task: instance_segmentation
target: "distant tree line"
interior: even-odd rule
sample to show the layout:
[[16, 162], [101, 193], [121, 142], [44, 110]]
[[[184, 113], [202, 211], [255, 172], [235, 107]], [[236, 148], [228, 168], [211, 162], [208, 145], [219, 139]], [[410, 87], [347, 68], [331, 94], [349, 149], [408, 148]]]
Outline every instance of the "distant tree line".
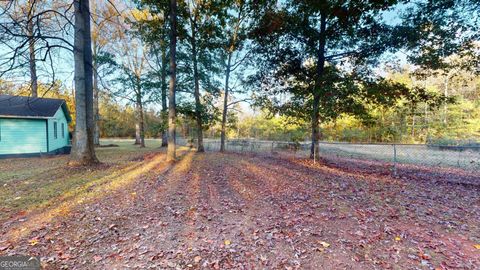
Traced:
[[[284, 121], [289, 128], [276, 128], [277, 122], [271, 122], [274, 132], [290, 132], [296, 141], [306, 131], [311, 142], [311, 157], [319, 151], [317, 141], [338, 138], [338, 132], [343, 133], [341, 140], [408, 140], [403, 136], [408, 133], [412, 141], [426, 141], [429, 136], [440, 136], [455, 126], [463, 126], [475, 131], [476, 125], [478, 86], [469, 82], [477, 81], [479, 68], [480, 2], [475, 0], [408, 1], [394, 0], [377, 1], [295, 0], [147, 0], [129, 1], [113, 0], [101, 1], [75, 0], [63, 1], [16, 0], [0, 2], [0, 45], [3, 52], [0, 56], [0, 83], [9, 84], [16, 80], [25, 81], [31, 97], [46, 95], [58, 86], [58, 73], [67, 66], [62, 61], [68, 60], [73, 72], [75, 125], [71, 165], [88, 165], [97, 163], [94, 146], [99, 143], [100, 135], [113, 136], [117, 133], [131, 134], [134, 126], [136, 143], [144, 148], [146, 136], [157, 136], [163, 139], [162, 146], [168, 146], [167, 159], [175, 162], [175, 136], [181, 133], [194, 135], [198, 152], [203, 150], [203, 137], [220, 134], [222, 152], [226, 141], [242, 123], [236, 116], [240, 103], [247, 101], [264, 113], [266, 123], [272, 119]], [[399, 52], [406, 55], [404, 61], [413, 67], [403, 71], [387, 57], [396, 57]], [[460, 78], [468, 78], [468, 87], [460, 86]], [[186, 124], [193, 125], [195, 132], [187, 132]], [[397, 22], [391, 23], [388, 17], [393, 13]]]

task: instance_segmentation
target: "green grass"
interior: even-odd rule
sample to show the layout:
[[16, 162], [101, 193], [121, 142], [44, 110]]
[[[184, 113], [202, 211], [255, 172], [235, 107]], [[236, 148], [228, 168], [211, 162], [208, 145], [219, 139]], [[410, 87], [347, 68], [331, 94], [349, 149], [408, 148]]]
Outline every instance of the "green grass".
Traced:
[[123, 169], [139, 164], [139, 158], [148, 153], [164, 151], [160, 149], [161, 141], [157, 140], [146, 140], [146, 148], [140, 148], [133, 144], [133, 140], [102, 140], [100, 144], [116, 144], [120, 147], [97, 148], [96, 153], [102, 165], [92, 168], [71, 168], [67, 166], [69, 156], [65, 155], [50, 157], [7, 159], [2, 160], [0, 164], [0, 220], [24, 211], [31, 211], [40, 208], [50, 206], [86, 190], [85, 187], [103, 184], [102, 181], [112, 181], [116, 179], [108, 179], [108, 176]]

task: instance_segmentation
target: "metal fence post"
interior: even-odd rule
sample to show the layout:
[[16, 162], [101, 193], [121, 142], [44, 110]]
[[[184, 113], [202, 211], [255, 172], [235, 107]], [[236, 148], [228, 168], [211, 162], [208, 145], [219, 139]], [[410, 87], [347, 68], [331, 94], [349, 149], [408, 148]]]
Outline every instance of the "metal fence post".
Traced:
[[461, 168], [460, 164], [461, 152], [463, 151], [458, 151], [457, 164], [458, 167]]
[[397, 157], [396, 144], [393, 144], [393, 176], [396, 177], [397, 177]]

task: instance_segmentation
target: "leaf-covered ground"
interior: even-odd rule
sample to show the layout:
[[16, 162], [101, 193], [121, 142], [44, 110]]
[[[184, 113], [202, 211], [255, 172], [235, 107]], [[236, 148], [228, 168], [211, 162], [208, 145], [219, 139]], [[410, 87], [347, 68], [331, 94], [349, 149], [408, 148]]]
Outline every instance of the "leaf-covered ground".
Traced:
[[4, 220], [0, 237], [0, 254], [27, 254], [40, 256], [47, 269], [124, 269], [129, 268], [146, 269], [355, 269], [480, 269], [480, 189], [478, 185], [460, 184], [417, 177], [413, 173], [395, 179], [386, 174], [369, 172], [357, 166], [337, 166], [333, 163], [314, 164], [310, 161], [279, 156], [268, 156], [212, 153], [200, 154], [184, 151], [178, 163], [172, 166], [165, 164], [163, 153], [146, 153], [132, 164], [108, 175], [109, 179], [89, 185], [87, 193], [80, 193], [51, 206]]

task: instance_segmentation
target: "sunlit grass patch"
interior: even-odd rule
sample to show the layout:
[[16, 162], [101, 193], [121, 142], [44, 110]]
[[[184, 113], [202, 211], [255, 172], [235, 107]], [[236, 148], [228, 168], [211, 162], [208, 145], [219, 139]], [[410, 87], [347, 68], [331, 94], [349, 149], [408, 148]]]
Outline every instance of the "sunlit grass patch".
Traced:
[[39, 208], [51, 206], [82, 192], [87, 188], [102, 184], [120, 176], [128, 170], [140, 165], [141, 157], [149, 153], [158, 153], [165, 150], [159, 148], [162, 143], [158, 140], [148, 140], [146, 149], [133, 145], [133, 140], [121, 140], [111, 141], [107, 140], [100, 143], [105, 144], [116, 144], [120, 147], [104, 148], [97, 148], [97, 155], [103, 164], [97, 167], [89, 168], [78, 168], [74, 169], [66, 166], [69, 156], [61, 156], [37, 158], [5, 159], [0, 162], [0, 220], [13, 216], [20, 212], [28, 212]]
[[139, 177], [147, 173], [160, 164], [167, 166], [164, 155], [156, 155], [153, 159], [141, 164], [134, 164], [127, 167], [110, 173], [101, 178], [93, 179], [83, 185], [66, 191], [59, 197], [54, 199], [62, 202], [45, 211], [35, 214], [29, 218], [29, 222], [20, 228], [15, 229], [9, 233], [10, 238], [14, 241], [30, 232], [40, 224], [48, 222], [54, 217], [68, 214], [73, 208], [81, 204], [90, 202], [90, 201], [101, 198], [111, 192], [127, 187], [139, 179]]
[[[56, 170], [46, 171], [22, 181], [16, 181], [15, 185], [7, 185], [0, 188], [0, 200], [4, 201], [4, 214], [0, 219], [7, 219], [9, 215], [18, 218], [23, 215], [28, 216], [28, 222], [22, 222], [6, 229], [7, 238], [13, 242], [55, 218], [69, 214], [72, 210], [81, 205], [89, 203], [103, 198], [109, 194], [129, 187], [140, 179], [160, 173], [168, 167], [164, 150], [160, 150], [156, 145], [148, 148], [140, 148], [128, 142], [123, 141], [118, 143], [119, 147], [105, 148], [109, 151], [97, 151], [103, 164], [89, 168], [69, 168], [66, 164], [67, 159], [60, 159], [61, 165]], [[189, 170], [193, 157], [192, 151], [174, 165], [173, 171], [183, 172]], [[188, 149], [181, 146], [178, 150], [178, 155], [182, 156]]]
[[179, 163], [178, 162], [174, 168], [173, 172], [176, 173], [184, 173], [188, 171], [191, 167], [194, 156], [194, 154], [193, 152], [189, 152]]

